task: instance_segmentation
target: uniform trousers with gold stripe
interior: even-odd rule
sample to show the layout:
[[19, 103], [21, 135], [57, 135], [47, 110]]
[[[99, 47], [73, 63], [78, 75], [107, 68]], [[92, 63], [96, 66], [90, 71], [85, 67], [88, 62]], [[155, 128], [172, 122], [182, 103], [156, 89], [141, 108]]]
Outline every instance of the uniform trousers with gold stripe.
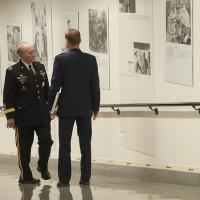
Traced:
[[50, 124], [43, 124], [45, 125], [40, 125], [25, 127], [17, 127], [16, 130], [16, 144], [18, 152], [18, 162], [21, 174], [20, 173], [20, 178], [24, 180], [30, 180], [33, 178], [31, 170], [29, 164], [30, 164], [31, 154], [31, 149], [34, 139], [34, 132], [36, 132], [38, 139], [38, 143], [39, 147], [38, 150], [39, 156], [38, 165], [41, 171], [41, 172], [45, 172], [47, 170], [48, 166], [48, 162], [51, 150], [51, 147], [53, 143], [50, 132]]

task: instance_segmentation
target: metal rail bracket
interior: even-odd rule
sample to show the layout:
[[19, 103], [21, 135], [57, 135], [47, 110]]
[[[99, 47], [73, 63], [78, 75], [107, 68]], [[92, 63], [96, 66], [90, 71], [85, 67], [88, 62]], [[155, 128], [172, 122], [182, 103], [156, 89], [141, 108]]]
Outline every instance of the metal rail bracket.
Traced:
[[153, 108], [153, 106], [149, 106], [149, 109], [153, 111], [155, 114], [156, 115], [160, 114], [159, 113], [158, 108]]
[[195, 109], [193, 110], [195, 110], [199, 112], [200, 115], [200, 107], [198, 107], [194, 105], [191, 106]]
[[117, 113], [119, 116], [121, 112], [119, 108], [115, 109], [114, 107], [111, 107], [113, 111], [117, 112]]

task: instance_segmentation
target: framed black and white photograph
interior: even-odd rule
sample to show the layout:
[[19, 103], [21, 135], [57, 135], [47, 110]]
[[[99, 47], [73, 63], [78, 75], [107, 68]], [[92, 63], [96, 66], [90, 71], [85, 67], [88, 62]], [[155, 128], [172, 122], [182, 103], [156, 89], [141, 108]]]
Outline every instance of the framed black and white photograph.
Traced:
[[134, 59], [135, 63], [134, 68], [134, 73], [139, 74], [147, 75], [151, 75], [151, 70], [150, 47], [150, 43], [145, 43], [135, 42], [133, 43], [134, 51]]
[[108, 50], [108, 19], [107, 12], [106, 10], [90, 9], [89, 10], [89, 47], [91, 51], [104, 54], [107, 54]]
[[170, 83], [188, 86], [193, 86], [193, 0], [166, 0], [166, 55], [165, 76], [165, 80]]
[[17, 47], [21, 41], [22, 36], [21, 33], [21, 25], [16, 25], [10, 24], [8, 25], [7, 26], [7, 41], [8, 57], [8, 61], [13, 63], [17, 62], [19, 58], [17, 54]]
[[135, 0], [119, 0], [119, 12], [126, 13], [136, 13], [136, 4]]
[[89, 25], [88, 29], [89, 31], [89, 50], [91, 54], [95, 56], [97, 61], [100, 79], [100, 85], [101, 89], [108, 90], [110, 90], [110, 61], [109, 40], [109, 9], [103, 8], [102, 9], [98, 8], [98, 9], [94, 8], [94, 9], [90, 8], [88, 11]]
[[191, 24], [192, 19], [191, 18], [192, 14], [191, 16], [192, 9], [191, 11], [191, 0], [167, 0], [166, 3], [166, 38], [167, 42], [182, 44], [191, 45], [192, 36], [192, 32], [191, 28], [192, 28]]
[[46, 68], [48, 65], [48, 54], [47, 35], [47, 11], [46, 7], [45, 2], [41, 1], [31, 1], [31, 10], [32, 18], [33, 36], [33, 44], [35, 49], [36, 55], [36, 60], [44, 64]]
[[79, 30], [79, 12], [73, 11], [62, 11], [60, 15], [60, 26], [61, 32], [60, 30], [61, 36], [60, 35], [61, 39], [61, 51], [64, 52], [66, 51], [65, 38], [65, 34], [67, 31], [67, 30], [71, 29], [75, 29]]

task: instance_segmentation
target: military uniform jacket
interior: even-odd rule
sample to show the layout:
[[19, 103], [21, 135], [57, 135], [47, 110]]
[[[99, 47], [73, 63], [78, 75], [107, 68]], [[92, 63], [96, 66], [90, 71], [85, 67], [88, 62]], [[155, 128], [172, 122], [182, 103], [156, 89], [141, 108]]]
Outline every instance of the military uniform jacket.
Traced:
[[57, 113], [59, 117], [81, 116], [85, 117], [86, 116], [91, 116], [92, 111], [98, 111], [100, 103], [100, 92], [99, 81], [98, 68], [96, 58], [92, 55], [83, 52], [79, 49], [75, 48], [68, 51], [70, 52], [63, 53], [55, 57], [54, 66], [51, 83], [49, 99], [50, 108], [52, 108], [53, 103], [57, 92], [62, 88], [60, 96], [58, 102], [58, 111]]
[[3, 99], [5, 112], [7, 119], [11, 119], [11, 118], [15, 119], [16, 126], [20, 127], [27, 126], [32, 126], [37, 125], [46, 124], [50, 122], [50, 118], [48, 102], [48, 95], [49, 85], [47, 76], [44, 65], [38, 62], [34, 62], [33, 66], [35, 70], [35, 74], [31, 71], [24, 65], [22, 61], [19, 62], [12, 66], [7, 69], [6, 74], [4, 86]]

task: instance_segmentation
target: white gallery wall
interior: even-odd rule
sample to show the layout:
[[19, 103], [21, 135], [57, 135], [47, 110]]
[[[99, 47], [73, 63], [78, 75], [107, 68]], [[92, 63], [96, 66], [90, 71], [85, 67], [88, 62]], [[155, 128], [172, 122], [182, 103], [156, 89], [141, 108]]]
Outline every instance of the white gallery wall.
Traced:
[[[64, 11], [79, 12], [79, 28], [82, 35], [81, 49], [89, 53], [88, 9], [109, 9], [109, 34], [110, 90], [101, 89], [101, 104], [114, 103], [171, 102], [199, 101], [200, 97], [200, 58], [199, 54], [200, 50], [200, 25], [198, 21], [199, 17], [200, 2], [197, 0], [193, 0], [193, 87], [169, 83], [165, 82], [165, 70], [166, 12], [166, 0], [136, 0], [136, 14], [119, 13], [119, 4], [118, 0], [78, 0], [74, 1], [66, 0], [52, 0], [47, 2], [48, 70], [49, 80], [51, 76], [54, 56], [61, 52], [60, 14]], [[146, 109], [137, 109], [150, 112], [123, 112], [120, 118], [114, 113], [109, 113], [110, 109], [101, 109], [102, 112], [97, 120], [93, 122], [93, 138], [92, 142], [93, 150], [93, 159], [130, 162], [139, 163], [147, 163], [165, 165], [187, 166], [200, 168], [200, 115], [191, 108], [185, 109], [166, 108], [160, 110], [160, 115], [155, 117], [153, 113]], [[16, 24], [21, 24], [22, 28], [22, 41], [32, 42], [32, 27], [30, 5], [30, 1], [26, 0], [8, 0], [6, 1], [0, 0], [0, 42], [1, 58], [0, 62], [2, 77], [2, 81], [4, 81], [5, 71], [9, 64], [7, 61], [7, 44], [6, 25], [11, 23]], [[134, 43], [150, 43], [151, 65], [151, 73], [148, 75], [132, 74], [131, 70], [131, 66], [134, 62], [134, 53], [137, 48]], [[2, 116], [0, 119], [0, 153], [12, 154], [16, 154], [14, 131], [6, 129], [6, 119]], [[58, 151], [58, 128], [57, 119], [52, 122], [52, 135], [54, 143], [52, 150], [52, 157], [57, 157]], [[79, 145], [75, 126], [72, 142], [72, 157], [75, 159], [80, 158]], [[33, 155], [37, 155], [37, 137], [33, 146]], [[2, 105], [2, 95], [0, 95], [0, 104]], [[132, 111], [136, 109], [129, 109]]]
[[[178, 109], [186, 112], [178, 112], [174, 114], [164, 113], [165, 117], [156, 119], [156, 130], [157, 138], [156, 142], [157, 146], [157, 155], [156, 162], [170, 164], [185, 166], [189, 166], [200, 167], [200, 159], [199, 155], [200, 147], [199, 143], [200, 139], [200, 117], [198, 113], [193, 112], [192, 108], [185, 109], [183, 108]], [[165, 60], [165, 21], [165, 1], [159, 0], [154, 2], [154, 21], [155, 47], [154, 65], [155, 79], [155, 98], [156, 102], [199, 102], [200, 98], [200, 77], [199, 79], [200, 71], [199, 65], [200, 61], [199, 51], [200, 52], [199, 44], [200, 40], [200, 30], [199, 17], [200, 1], [196, 0], [193, 1], [193, 87], [179, 85], [165, 82], [165, 66], [164, 68]], [[189, 114], [185, 111], [192, 112]], [[174, 108], [166, 110], [174, 110]]]

